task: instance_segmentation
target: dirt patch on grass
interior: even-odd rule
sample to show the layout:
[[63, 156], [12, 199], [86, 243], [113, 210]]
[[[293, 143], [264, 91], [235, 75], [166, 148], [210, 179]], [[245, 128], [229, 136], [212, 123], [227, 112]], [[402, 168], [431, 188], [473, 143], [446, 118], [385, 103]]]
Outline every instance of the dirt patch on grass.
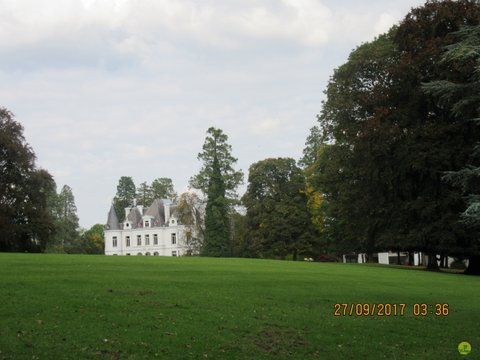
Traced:
[[260, 350], [268, 354], [281, 355], [290, 355], [294, 354], [296, 350], [305, 347], [308, 343], [305, 339], [304, 335], [292, 329], [276, 325], [269, 325], [258, 333], [250, 337], [250, 341]]

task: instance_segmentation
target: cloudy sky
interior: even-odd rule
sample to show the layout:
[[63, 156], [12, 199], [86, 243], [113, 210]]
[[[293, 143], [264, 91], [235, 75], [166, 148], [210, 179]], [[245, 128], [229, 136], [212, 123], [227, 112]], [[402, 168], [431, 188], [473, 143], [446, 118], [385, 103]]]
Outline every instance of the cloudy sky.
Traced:
[[400, 20], [412, 7], [424, 3], [417, 0], [382, 1], [323, 0], [230, 0], [226, 1], [196, 0], [0, 0], [0, 105], [9, 108], [25, 128], [25, 135], [36, 153], [38, 165], [49, 170], [60, 188], [65, 183], [73, 188], [81, 224], [85, 227], [104, 221], [120, 175], [132, 176], [137, 184], [159, 177], [172, 177], [179, 193], [186, 190], [189, 177], [201, 166], [195, 157], [201, 148], [207, 127], [221, 127], [228, 135], [240, 168], [247, 173], [250, 163], [269, 157], [300, 157], [306, 136], [320, 109], [326, 84], [334, 68], [342, 64], [355, 46], [385, 31]]

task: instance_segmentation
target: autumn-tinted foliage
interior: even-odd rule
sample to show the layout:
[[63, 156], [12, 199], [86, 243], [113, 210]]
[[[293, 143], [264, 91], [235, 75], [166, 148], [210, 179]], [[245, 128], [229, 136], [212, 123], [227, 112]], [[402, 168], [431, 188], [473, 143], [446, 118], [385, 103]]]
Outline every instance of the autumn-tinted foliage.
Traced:
[[[361, 251], [369, 254], [375, 251], [398, 250], [426, 252], [432, 260], [435, 254], [473, 257], [475, 250], [471, 245], [475, 235], [458, 220], [466, 205], [462, 191], [444, 180], [445, 172], [463, 169], [468, 162], [479, 135], [477, 125], [454, 116], [450, 109], [440, 106], [432, 94], [425, 92], [422, 84], [436, 80], [465, 81], [472, 68], [442, 61], [447, 46], [457, 41], [452, 34], [465, 25], [477, 25], [480, 20], [480, 6], [479, 1], [430, 1], [423, 6], [412, 10], [399, 25], [370, 43], [364, 44], [352, 52], [347, 63], [336, 69], [326, 91], [327, 98], [319, 118], [320, 133], [329, 146], [316, 158], [315, 170], [309, 180], [323, 195], [325, 217], [324, 236], [331, 249], [339, 251]], [[435, 267], [437, 261], [430, 261], [429, 265]]]

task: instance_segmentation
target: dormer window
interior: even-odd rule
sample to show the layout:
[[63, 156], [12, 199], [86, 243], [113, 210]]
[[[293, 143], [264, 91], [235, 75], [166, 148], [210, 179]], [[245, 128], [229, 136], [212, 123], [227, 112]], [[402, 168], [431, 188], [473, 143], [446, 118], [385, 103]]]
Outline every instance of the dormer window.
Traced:
[[171, 219], [171, 224], [175, 224], [175, 220], [173, 219]]
[[129, 223], [125, 223], [125, 227], [128, 228], [129, 227]]
[[150, 222], [147, 220], [146, 219], [144, 227], [145, 226], [146, 227], [150, 227]]

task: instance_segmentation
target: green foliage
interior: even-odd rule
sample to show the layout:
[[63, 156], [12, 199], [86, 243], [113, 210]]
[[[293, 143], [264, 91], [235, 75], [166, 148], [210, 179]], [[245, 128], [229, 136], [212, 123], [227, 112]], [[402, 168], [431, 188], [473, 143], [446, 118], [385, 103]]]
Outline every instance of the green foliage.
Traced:
[[307, 168], [315, 164], [318, 156], [318, 152], [320, 148], [323, 144], [325, 139], [324, 139], [322, 131], [319, 126], [315, 126], [310, 129], [310, 134], [309, 134], [305, 143], [305, 147], [303, 151], [303, 155], [299, 162], [300, 167]]
[[229, 215], [229, 205], [225, 195], [226, 192], [224, 180], [221, 173], [220, 164], [215, 152], [214, 155], [211, 170], [211, 176], [209, 182], [207, 202], [205, 214], [205, 236], [202, 251], [202, 255], [207, 256], [224, 257], [231, 256], [230, 230]]
[[81, 248], [85, 253], [90, 254], [104, 254], [104, 226], [101, 224], [95, 224], [88, 230], [83, 233], [81, 237]]
[[55, 188], [49, 195], [49, 209], [54, 220], [55, 233], [50, 244], [49, 245], [48, 252], [63, 252], [70, 247], [77, 247], [80, 239], [80, 235], [78, 231], [79, 226], [78, 221], [77, 210], [72, 189], [68, 185], [64, 185], [59, 194], [56, 193]]
[[27, 143], [23, 134], [23, 128], [20, 123], [14, 120], [13, 114], [4, 108], [0, 108], [0, 251], [42, 251], [50, 239], [54, 231], [53, 221], [47, 208], [47, 201], [48, 195], [53, 189], [55, 184], [50, 174], [46, 170], [36, 169], [35, 164], [35, 156], [33, 151]]
[[132, 178], [126, 176], [122, 176], [119, 180], [117, 187], [117, 191], [116, 195], [114, 199], [114, 206], [119, 222], [123, 222], [125, 219], [125, 208], [133, 205], [133, 202], [136, 196], [136, 188]]
[[231, 214], [232, 232], [232, 244], [233, 242], [232, 251], [234, 257], [250, 257], [251, 253], [249, 250], [249, 245], [247, 229], [247, 219], [246, 215], [234, 210], [233, 210]]
[[[465, 100], [455, 106], [453, 114], [447, 107], [448, 98], [440, 96], [440, 101], [434, 101], [433, 96], [446, 89], [445, 79], [451, 82], [449, 89], [452, 94], [465, 94], [460, 84], [473, 73], [461, 60], [452, 65], [443, 59], [444, 47], [452, 44], [452, 34], [465, 24], [478, 24], [480, 17], [479, 2], [465, 1], [427, 2], [424, 6], [413, 9], [398, 26], [371, 42], [361, 45], [351, 53], [347, 63], [335, 70], [326, 91], [327, 98], [319, 117], [318, 129], [307, 142], [306, 154], [310, 160], [317, 156], [307, 180], [322, 197], [324, 226], [322, 236], [328, 248], [341, 252], [352, 251], [370, 252], [389, 250], [418, 250], [433, 254], [472, 255], [472, 234], [460, 223], [458, 214], [465, 204], [461, 191], [445, 183], [441, 178], [445, 172], [464, 168], [475, 144], [478, 133], [472, 124], [458, 119], [455, 113], [462, 111], [475, 101]], [[429, 95], [421, 85], [432, 81], [444, 81], [431, 86]], [[322, 152], [314, 152], [322, 142], [328, 144]], [[471, 47], [465, 53], [472, 54]]]
[[228, 136], [220, 129], [210, 127], [207, 131], [207, 135], [201, 153], [197, 155], [198, 160], [202, 161], [202, 167], [198, 173], [190, 179], [190, 187], [201, 190], [204, 194], [208, 194], [211, 179], [213, 175], [213, 163], [215, 156], [219, 164], [221, 176], [225, 186], [227, 197], [232, 198], [236, 198], [236, 188], [243, 183], [243, 172], [240, 170], [235, 170], [234, 166], [237, 161], [237, 159], [231, 155], [232, 148], [228, 142]]
[[152, 188], [145, 181], [138, 186], [137, 191], [136, 197], [139, 204], [141, 204], [145, 206], [148, 206], [153, 202], [154, 198]]
[[177, 197], [177, 193], [175, 192], [173, 183], [172, 179], [163, 177], [162, 178], [158, 178], [153, 181], [151, 186], [152, 196], [153, 199], [168, 199], [172, 201], [172, 202], [176, 202]]
[[[433, 81], [423, 85], [424, 91], [437, 99], [439, 106], [449, 111], [459, 123], [465, 123], [465, 127], [470, 128], [478, 134], [478, 122], [480, 118], [480, 25], [475, 26], [465, 26], [453, 34], [458, 41], [448, 46], [443, 56], [442, 62], [456, 71], [455, 76], [450, 75], [450, 79]], [[463, 220], [471, 231], [477, 234], [470, 244], [471, 252], [477, 255], [480, 254], [480, 242], [477, 237], [480, 232], [480, 163], [479, 142], [475, 146], [470, 148], [471, 152], [466, 164], [459, 170], [446, 172], [444, 178], [449, 183], [459, 188], [467, 198], [467, 207], [462, 213]], [[480, 263], [475, 262], [480, 260], [478, 256], [470, 259], [469, 267], [467, 272], [480, 274]]]
[[295, 160], [288, 158], [279, 158], [275, 159], [266, 159], [253, 164], [249, 167], [248, 189], [242, 200], [247, 209], [246, 220], [246, 239], [248, 239], [247, 256], [284, 259], [290, 254], [295, 260], [300, 256], [310, 256], [316, 254], [318, 250], [316, 246], [316, 236], [307, 207], [307, 200], [305, 192], [305, 181], [303, 172], [295, 164]]

